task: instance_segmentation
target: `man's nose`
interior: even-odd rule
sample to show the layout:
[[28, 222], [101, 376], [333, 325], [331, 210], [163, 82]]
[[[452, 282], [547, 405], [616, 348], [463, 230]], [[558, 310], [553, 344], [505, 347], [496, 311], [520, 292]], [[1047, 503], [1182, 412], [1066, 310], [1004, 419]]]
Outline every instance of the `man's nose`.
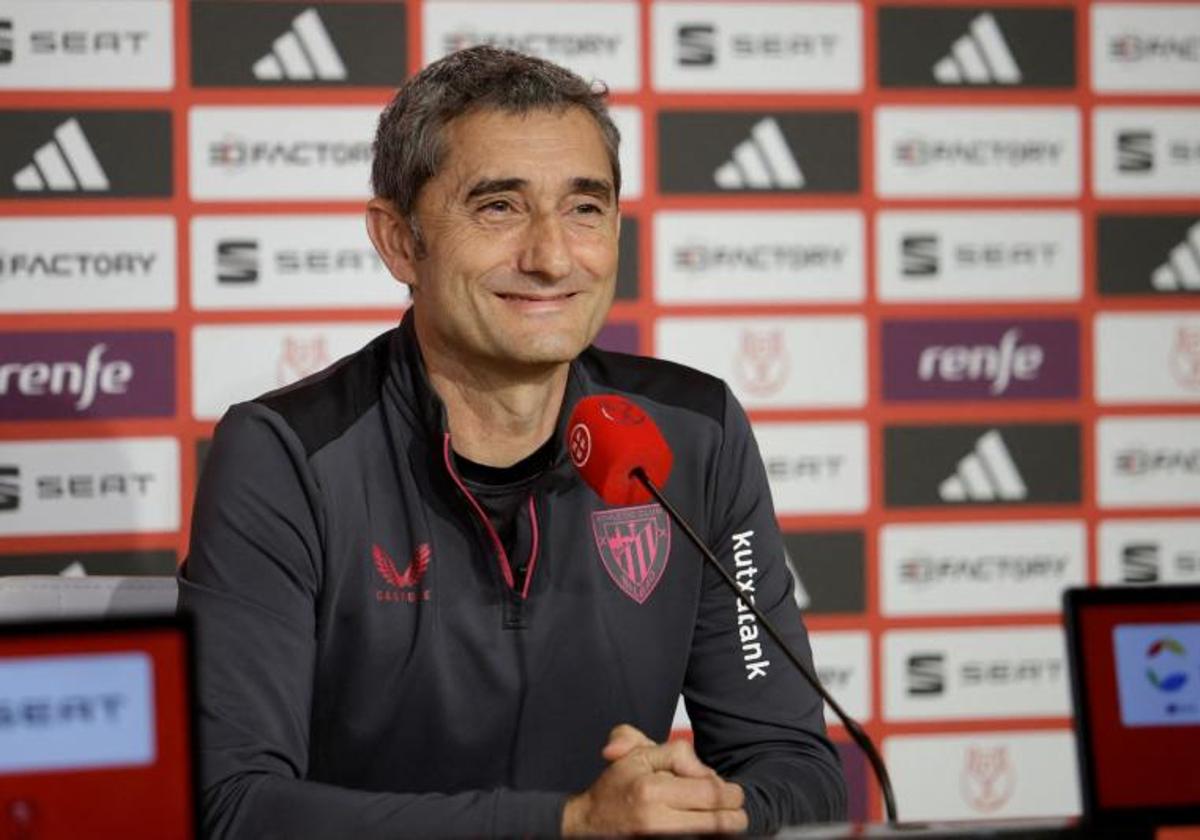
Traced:
[[547, 280], [560, 280], [568, 276], [572, 269], [573, 262], [563, 221], [557, 213], [538, 213], [532, 220], [520, 255], [518, 268], [524, 273], [537, 275]]

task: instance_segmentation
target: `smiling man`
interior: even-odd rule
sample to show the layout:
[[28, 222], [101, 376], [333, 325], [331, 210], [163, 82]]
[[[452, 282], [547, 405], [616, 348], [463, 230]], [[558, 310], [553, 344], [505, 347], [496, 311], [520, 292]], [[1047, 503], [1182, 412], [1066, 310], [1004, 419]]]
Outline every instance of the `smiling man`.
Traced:
[[[676, 365], [590, 348], [613, 298], [619, 227], [619, 139], [600, 94], [576, 75], [538, 59], [482, 46], [448, 56], [408, 81], [381, 117], [367, 218], [369, 235], [392, 273], [411, 288], [413, 304], [400, 326], [313, 378], [232, 408], [219, 425], [197, 496], [189, 557], [181, 573], [181, 608], [196, 615], [200, 654], [201, 766], [205, 830], [218, 837], [357, 837], [521, 835], [772, 830], [784, 823], [840, 818], [846, 795], [816, 695], [766, 641], [759, 628], [655, 505], [611, 509], [576, 476], [562, 444], [565, 420], [584, 395], [615, 392], [635, 401], [657, 421], [676, 457], [665, 491], [807, 659], [808, 651], [760, 458], [744, 414], [722, 381]], [[681, 692], [696, 739], [665, 742]]]

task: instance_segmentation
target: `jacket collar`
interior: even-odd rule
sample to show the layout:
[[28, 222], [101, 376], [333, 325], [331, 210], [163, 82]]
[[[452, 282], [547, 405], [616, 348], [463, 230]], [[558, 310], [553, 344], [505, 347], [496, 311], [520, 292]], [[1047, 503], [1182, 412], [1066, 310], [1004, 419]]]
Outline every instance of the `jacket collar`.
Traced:
[[[405, 314], [391, 338], [392, 348], [389, 363], [389, 373], [384, 387], [389, 396], [401, 405], [402, 410], [419, 429], [427, 442], [437, 450], [441, 449], [448, 426], [445, 405], [430, 383], [415, 329], [411, 307]], [[554, 469], [564, 466], [567, 460], [564, 444], [570, 416], [577, 402], [592, 390], [584, 365], [577, 358], [570, 363], [563, 399], [553, 434]]]

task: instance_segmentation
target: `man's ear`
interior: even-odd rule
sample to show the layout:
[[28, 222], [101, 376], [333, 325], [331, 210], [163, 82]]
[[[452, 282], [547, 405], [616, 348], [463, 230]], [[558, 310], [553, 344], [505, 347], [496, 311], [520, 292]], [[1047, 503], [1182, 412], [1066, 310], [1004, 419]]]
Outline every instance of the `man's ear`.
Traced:
[[400, 213], [390, 201], [379, 197], [373, 197], [367, 202], [365, 219], [368, 234], [376, 250], [394, 278], [415, 289], [417, 285], [416, 264], [418, 260], [420, 247], [407, 218]]

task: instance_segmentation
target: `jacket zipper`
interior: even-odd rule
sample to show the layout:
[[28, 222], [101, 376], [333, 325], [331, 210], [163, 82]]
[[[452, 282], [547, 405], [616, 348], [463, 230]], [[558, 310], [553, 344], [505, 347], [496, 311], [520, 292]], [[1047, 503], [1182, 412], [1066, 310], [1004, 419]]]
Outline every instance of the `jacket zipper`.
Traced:
[[[516, 592], [514, 578], [507, 552], [484, 510], [456, 473], [452, 464], [450, 438], [450, 434], [445, 431], [443, 448], [444, 464], [453, 481], [469, 502], [475, 513], [482, 522], [491, 541], [497, 557], [502, 575], [510, 591]], [[532, 530], [532, 545], [522, 589], [518, 594], [521, 599], [527, 598], [538, 555], [540, 538], [533, 496], [531, 494], [527, 502]]]

